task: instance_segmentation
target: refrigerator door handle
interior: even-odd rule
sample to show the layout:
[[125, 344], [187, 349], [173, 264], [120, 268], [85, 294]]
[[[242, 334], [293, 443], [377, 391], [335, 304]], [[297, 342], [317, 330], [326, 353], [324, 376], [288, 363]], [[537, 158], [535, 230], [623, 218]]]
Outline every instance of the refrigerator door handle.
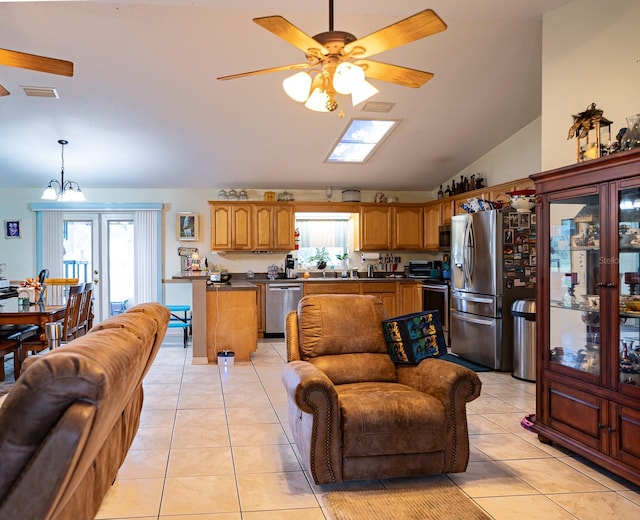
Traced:
[[451, 311], [452, 316], [460, 320], [460, 321], [464, 321], [481, 325], [486, 325], [490, 326], [495, 323], [495, 319], [483, 319], [479, 317], [473, 317], [469, 315], [455, 311]]
[[473, 296], [459, 295], [457, 294], [452, 296], [453, 299], [462, 300], [471, 302], [476, 303], [484, 303], [491, 304], [495, 302], [492, 298], [472, 297]]
[[471, 216], [468, 216], [465, 227], [464, 238], [464, 272], [465, 286], [471, 286], [472, 282], [472, 275], [474, 270], [475, 254], [474, 256], [475, 236]]

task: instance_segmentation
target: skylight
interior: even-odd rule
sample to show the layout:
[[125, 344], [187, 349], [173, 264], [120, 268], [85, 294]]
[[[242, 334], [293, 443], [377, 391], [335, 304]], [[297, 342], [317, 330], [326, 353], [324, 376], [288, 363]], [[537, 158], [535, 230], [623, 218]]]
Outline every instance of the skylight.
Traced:
[[398, 120], [393, 120], [352, 119], [349, 125], [326, 160], [326, 162], [333, 163], [365, 163], [373, 153], [382, 143], [390, 133], [397, 126]]

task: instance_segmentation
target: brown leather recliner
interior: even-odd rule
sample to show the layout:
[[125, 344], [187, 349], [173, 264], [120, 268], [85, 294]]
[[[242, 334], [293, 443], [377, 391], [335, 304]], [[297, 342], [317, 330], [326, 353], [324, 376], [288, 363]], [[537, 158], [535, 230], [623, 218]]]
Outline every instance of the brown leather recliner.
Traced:
[[288, 421], [300, 456], [317, 485], [352, 480], [390, 478], [466, 471], [469, 455], [466, 404], [479, 396], [482, 383], [473, 371], [444, 360], [429, 358], [415, 365], [394, 365], [388, 354], [381, 323], [387, 316], [380, 300], [372, 295], [308, 295], [300, 301], [297, 311], [286, 316], [286, 338], [288, 362], [282, 375], [288, 398]]

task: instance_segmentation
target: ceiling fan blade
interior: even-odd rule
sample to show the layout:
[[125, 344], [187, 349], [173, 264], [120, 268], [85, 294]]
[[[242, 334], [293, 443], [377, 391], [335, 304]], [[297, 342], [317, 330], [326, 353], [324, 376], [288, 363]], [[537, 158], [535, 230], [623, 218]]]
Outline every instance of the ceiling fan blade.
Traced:
[[377, 31], [344, 46], [344, 52], [348, 54], [358, 48], [364, 48], [364, 53], [354, 53], [354, 58], [363, 58], [374, 55], [393, 48], [410, 43], [417, 40], [445, 30], [447, 26], [438, 16], [433, 10], [427, 9], [387, 27]]
[[4, 88], [1, 84], [0, 86], [0, 97], [2, 96], [6, 96], [10, 94], [10, 92]]
[[425, 83], [434, 77], [433, 73], [418, 70], [384, 63], [370, 60], [357, 60], [354, 64], [363, 68], [366, 77], [393, 83], [403, 86], [415, 88], [421, 87]]
[[316, 56], [326, 55], [330, 52], [313, 38], [292, 24], [287, 20], [281, 16], [267, 16], [269, 17], [254, 18], [252, 21], [306, 53]]
[[4, 49], [0, 49], [0, 65], [4, 65], [42, 72], [55, 74], [72, 77], [73, 75], [73, 63], [69, 61], [35, 55], [21, 52]]
[[281, 71], [292, 70], [306, 69], [311, 67], [311, 65], [307, 63], [302, 63], [300, 64], [295, 64], [276, 67], [247, 72], [225, 76], [219, 77], [216, 79], [221, 80], [229, 80], [234, 79], [261, 74]]

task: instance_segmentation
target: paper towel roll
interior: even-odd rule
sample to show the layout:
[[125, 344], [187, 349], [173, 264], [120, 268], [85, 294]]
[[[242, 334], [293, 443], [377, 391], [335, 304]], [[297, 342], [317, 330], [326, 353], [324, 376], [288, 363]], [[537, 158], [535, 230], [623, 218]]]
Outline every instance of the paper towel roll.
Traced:
[[379, 260], [380, 256], [380, 254], [378, 253], [362, 253], [362, 259], [363, 261], [370, 260]]

